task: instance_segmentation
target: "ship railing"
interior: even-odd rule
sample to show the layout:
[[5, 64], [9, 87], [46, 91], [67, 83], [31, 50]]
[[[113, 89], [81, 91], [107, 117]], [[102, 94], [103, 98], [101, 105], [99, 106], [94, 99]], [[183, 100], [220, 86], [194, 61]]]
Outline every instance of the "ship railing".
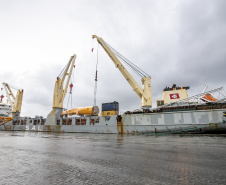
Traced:
[[[217, 102], [215, 103], [225, 102], [226, 100], [226, 95], [224, 90], [223, 87], [219, 87], [221, 88], [217, 88], [203, 93], [198, 94], [194, 96], [193, 96], [177, 101], [162, 105], [157, 108], [161, 108], [173, 106], [178, 106], [183, 105], [183, 106], [187, 104], [187, 105], [196, 104], [196, 105], [201, 104], [205, 104], [211, 102]], [[212, 94], [214, 93], [218, 93], [218, 100], [214, 101], [205, 101], [207, 102], [201, 101], [204, 95], [205, 96], [207, 94]]]

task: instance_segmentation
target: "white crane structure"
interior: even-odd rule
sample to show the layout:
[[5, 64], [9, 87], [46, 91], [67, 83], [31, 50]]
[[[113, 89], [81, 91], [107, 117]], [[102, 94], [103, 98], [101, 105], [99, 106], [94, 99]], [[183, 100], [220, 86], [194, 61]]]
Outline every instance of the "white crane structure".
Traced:
[[[119, 70], [128, 82], [132, 88], [141, 99], [141, 104], [142, 108], [151, 108], [152, 104], [152, 100], [151, 83], [151, 77], [144, 72], [135, 65], [129, 61], [115, 50], [101, 38], [100, 38], [95, 35], [92, 36], [93, 39], [96, 38], [98, 42], [103, 48], [106, 52]], [[131, 75], [124, 66], [119, 59], [120, 59], [123, 61], [140, 76], [142, 77], [141, 82], [142, 80], [142, 88], [141, 88]]]

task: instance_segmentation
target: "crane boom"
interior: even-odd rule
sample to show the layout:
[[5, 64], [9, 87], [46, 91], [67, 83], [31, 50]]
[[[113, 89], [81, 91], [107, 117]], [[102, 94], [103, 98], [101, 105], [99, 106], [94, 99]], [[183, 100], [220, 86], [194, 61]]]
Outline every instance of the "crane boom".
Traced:
[[[70, 59], [66, 67], [62, 76], [62, 79], [58, 76], [56, 81], [55, 84], [53, 99], [53, 108], [63, 108], [63, 103], [65, 96], [66, 95], [68, 86], [74, 65], [76, 57], [75, 53]], [[67, 78], [66, 83], [64, 87], [63, 87], [66, 76]]]
[[[68, 86], [74, 65], [76, 57], [75, 53], [74, 55], [70, 57], [69, 61], [65, 68], [57, 78], [55, 85], [53, 97], [53, 104], [52, 111], [48, 114], [45, 125], [55, 125], [56, 123], [56, 119], [60, 117], [63, 109], [63, 103], [65, 96], [66, 95]], [[66, 80], [65, 87], [64, 84], [65, 78]], [[66, 78], [67, 77], [67, 80]]]
[[11, 116], [13, 116], [17, 113], [19, 113], [20, 115], [22, 105], [23, 93], [23, 89], [18, 89], [17, 92], [16, 97], [13, 93], [9, 85], [9, 84], [2, 82], [4, 83], [2, 83], [6, 93], [7, 97], [7, 98], [9, 102], [12, 107], [12, 112]]
[[142, 107], [151, 107], [152, 105], [151, 88], [150, 77], [143, 77], [142, 80], [142, 89], [123, 65], [119, 59], [117, 57], [107, 45], [102, 38], [100, 38], [95, 35], [92, 36], [93, 39], [96, 38], [98, 42], [103, 48], [106, 52], [119, 70], [128, 82], [132, 88], [141, 99], [141, 103]]

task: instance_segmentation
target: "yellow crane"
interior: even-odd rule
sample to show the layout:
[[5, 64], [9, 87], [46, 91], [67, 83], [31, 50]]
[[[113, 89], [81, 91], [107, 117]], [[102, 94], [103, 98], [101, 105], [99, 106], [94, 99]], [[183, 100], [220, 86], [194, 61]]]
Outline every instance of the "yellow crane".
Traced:
[[0, 126], [3, 125], [8, 122], [14, 119], [11, 117], [1, 117], [0, 115]]
[[78, 107], [65, 111], [64, 111], [60, 114], [63, 116], [81, 115], [85, 115], [88, 116], [92, 115], [93, 116], [97, 116], [99, 114], [99, 110], [98, 106], [88, 106], [86, 107]]
[[[74, 65], [76, 57], [75, 53], [70, 59], [66, 67], [62, 72], [61, 76], [62, 77], [58, 76], [56, 81], [55, 84], [53, 99], [53, 108], [63, 108], [63, 102], [66, 94], [72, 72]], [[64, 87], [64, 82], [66, 78], [67, 77], [66, 83]]]
[[148, 108], [152, 106], [152, 100], [151, 83], [151, 77], [149, 76], [143, 76], [141, 80], [142, 82], [142, 89], [130, 74], [118, 58], [112, 50], [113, 50], [102, 38], [98, 37], [95, 35], [92, 36], [93, 39], [96, 38], [98, 42], [103, 48], [106, 52], [119, 70], [125, 78], [136, 93], [141, 99], [141, 104], [143, 108]]
[[[9, 85], [9, 84], [3, 82], [2, 84], [3, 84], [4, 89], [6, 93], [6, 95], [10, 105], [12, 106], [12, 110], [11, 117], [18, 116], [20, 115], [22, 104], [23, 94], [24, 90], [22, 89], [18, 89]], [[16, 97], [13, 93], [11, 88], [17, 89], [17, 92]]]
[[[54, 89], [52, 111], [48, 114], [46, 122], [47, 125], [56, 123], [56, 118], [60, 116], [63, 109], [63, 103], [65, 96], [67, 92], [68, 87], [71, 75], [72, 75], [72, 70], [73, 70], [76, 57], [75, 53], [73, 56], [71, 56], [68, 63], [57, 78], [56, 80]], [[64, 83], [65, 81], [65, 85]]]

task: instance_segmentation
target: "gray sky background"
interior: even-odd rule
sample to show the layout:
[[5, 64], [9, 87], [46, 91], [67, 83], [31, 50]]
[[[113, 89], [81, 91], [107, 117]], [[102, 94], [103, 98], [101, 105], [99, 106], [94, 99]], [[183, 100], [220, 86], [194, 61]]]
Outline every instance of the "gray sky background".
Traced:
[[[0, 62], [0, 83], [5, 82], [24, 89], [24, 96], [22, 110], [22, 116], [30, 116], [41, 115], [46, 117], [52, 108], [53, 91], [56, 78], [73, 54], [77, 54], [72, 101], [74, 107], [93, 105], [94, 97], [94, 86], [95, 68], [97, 60], [97, 41], [92, 39], [93, 34], [101, 37], [124, 56], [151, 76], [153, 106], [157, 105], [155, 101], [162, 98], [163, 87], [170, 86], [174, 83], [180, 86], [190, 86], [189, 96], [199, 93], [204, 89], [205, 85], [209, 86], [208, 90], [226, 85], [226, 0], [220, 0], [117, 0], [66, 0], [62, 1], [52, 0], [32, 0], [0, 0]], [[100, 45], [99, 53], [97, 103], [100, 108], [102, 103], [116, 101], [120, 102], [120, 111], [132, 110], [140, 107], [141, 101], [118, 70]], [[67, 107], [68, 97], [66, 97], [64, 103], [65, 108], [71, 108], [71, 102]], [[140, 79], [131, 73], [140, 84]], [[94, 53], [90, 51], [94, 46]]]

